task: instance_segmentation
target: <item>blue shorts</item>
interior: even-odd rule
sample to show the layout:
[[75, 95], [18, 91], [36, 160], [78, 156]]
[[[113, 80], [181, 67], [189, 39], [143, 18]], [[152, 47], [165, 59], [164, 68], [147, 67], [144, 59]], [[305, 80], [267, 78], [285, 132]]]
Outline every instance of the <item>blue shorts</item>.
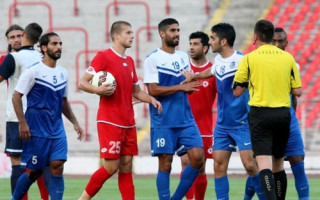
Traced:
[[19, 123], [17, 122], [6, 122], [6, 140], [5, 153], [10, 155], [17, 156], [21, 156], [23, 146], [22, 141], [19, 137]]
[[32, 135], [29, 142], [23, 142], [23, 151], [21, 161], [21, 166], [31, 169], [35, 170], [39, 170], [44, 168], [51, 161], [61, 160], [66, 161], [67, 159], [67, 153], [68, 151], [67, 146], [67, 142], [66, 138], [49, 139], [47, 138], [33, 137]]
[[236, 151], [236, 147], [237, 145], [240, 151], [245, 150], [252, 150], [252, 147], [250, 135], [249, 126], [248, 124], [245, 124], [240, 127], [234, 128], [226, 128], [216, 127], [214, 131], [213, 151], [217, 150]]
[[177, 128], [151, 128], [151, 155], [156, 156], [160, 154], [174, 154], [176, 150], [179, 156], [184, 154], [187, 150], [198, 147], [203, 147], [202, 139], [198, 128], [195, 124], [189, 127]]
[[305, 154], [304, 145], [301, 134], [298, 121], [296, 116], [291, 111], [291, 115], [290, 132], [288, 142], [286, 147], [285, 154], [286, 157], [293, 156], [304, 156]]

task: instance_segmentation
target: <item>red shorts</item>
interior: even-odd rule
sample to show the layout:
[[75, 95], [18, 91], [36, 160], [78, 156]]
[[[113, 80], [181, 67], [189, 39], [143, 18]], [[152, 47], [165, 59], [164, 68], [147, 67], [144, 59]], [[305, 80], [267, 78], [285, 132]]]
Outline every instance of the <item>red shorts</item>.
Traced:
[[100, 147], [100, 157], [103, 158], [112, 159], [116, 159], [120, 158], [121, 155], [138, 155], [137, 136], [136, 127], [130, 128], [123, 128], [108, 124], [104, 123], [97, 123], [97, 125]]
[[203, 146], [206, 160], [207, 159], [213, 159], [212, 154], [213, 138], [214, 137], [203, 137], [202, 135]]

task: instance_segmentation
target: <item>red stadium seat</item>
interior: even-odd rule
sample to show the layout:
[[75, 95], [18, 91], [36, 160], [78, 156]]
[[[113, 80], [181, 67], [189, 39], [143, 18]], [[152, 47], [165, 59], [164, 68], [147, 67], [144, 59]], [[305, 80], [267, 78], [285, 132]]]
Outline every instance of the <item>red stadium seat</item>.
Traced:
[[295, 12], [295, 6], [291, 5], [288, 5], [285, 10], [283, 15], [290, 15]]
[[303, 14], [303, 15], [309, 12], [310, 12], [310, 8], [308, 4], [304, 4], [300, 9], [299, 13]]
[[300, 14], [299, 12], [294, 18], [294, 23], [295, 23], [299, 22], [304, 21], [305, 17], [305, 16]]
[[300, 29], [300, 24], [298, 23], [292, 23], [289, 28], [291, 31], [296, 31]]
[[320, 33], [319, 32], [317, 33], [316, 34], [314, 38], [314, 41], [319, 41], [320, 39]]
[[297, 42], [294, 47], [296, 50], [303, 50], [304, 49], [305, 43], [302, 41], [297, 41]]
[[308, 59], [309, 58], [313, 55], [314, 51], [309, 48], [305, 49], [302, 53], [302, 58]]
[[310, 36], [309, 32], [302, 32], [299, 38], [299, 41], [304, 41], [304, 42], [310, 38]]
[[282, 23], [284, 23], [290, 20], [290, 18], [289, 14], [284, 14], [279, 18], [279, 22]]
[[271, 15], [275, 15], [279, 13], [280, 9], [277, 5], [273, 5], [275, 6], [272, 6], [269, 12], [269, 16], [271, 13]]
[[316, 40], [314, 39], [310, 42], [309, 47], [310, 49], [314, 51], [315, 51], [319, 50], [320, 44], [319, 45], [319, 40]]
[[305, 3], [308, 4], [312, 4], [316, 1], [314, 0], [305, 0]]
[[312, 99], [317, 96], [318, 93], [317, 90], [312, 88], [308, 93], [306, 97], [308, 99]]
[[286, 1], [287, 0], [275, 0], [274, 4], [284, 4]]
[[295, 34], [291, 33], [287, 33], [287, 39], [289, 42], [294, 41], [295, 37]]
[[266, 20], [268, 20], [272, 22], [273, 20], [274, 22], [275, 17], [276, 16], [272, 14], [268, 14], [266, 17]]
[[291, 4], [296, 4], [300, 3], [300, 0], [291, 0], [290, 3]]
[[314, 13], [320, 13], [320, 4], [319, 2], [318, 6], [316, 6], [313, 10]]
[[315, 23], [315, 22], [319, 20], [320, 19], [319, 15], [320, 17], [319, 12], [313, 12], [309, 17], [308, 21], [311, 22]]
[[315, 24], [312, 22], [308, 22], [305, 26], [305, 30], [309, 30], [307, 31], [312, 30], [315, 28]]

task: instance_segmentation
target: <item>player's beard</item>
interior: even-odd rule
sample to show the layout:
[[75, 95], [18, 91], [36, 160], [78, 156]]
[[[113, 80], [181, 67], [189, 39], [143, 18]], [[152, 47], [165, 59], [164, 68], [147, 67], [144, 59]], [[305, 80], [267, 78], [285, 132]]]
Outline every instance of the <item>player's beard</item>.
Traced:
[[[58, 50], [55, 52], [54, 52], [49, 49], [48, 49], [47, 53], [49, 57], [53, 59], [53, 60], [57, 60], [60, 59], [61, 55], [61, 50], [60, 51]], [[60, 54], [58, 54], [59, 52]]]
[[175, 38], [171, 38], [173, 39], [170, 38], [170, 39], [166, 38], [165, 42], [167, 46], [171, 47], [175, 47], [179, 45], [179, 36], [177, 41], [174, 41]]

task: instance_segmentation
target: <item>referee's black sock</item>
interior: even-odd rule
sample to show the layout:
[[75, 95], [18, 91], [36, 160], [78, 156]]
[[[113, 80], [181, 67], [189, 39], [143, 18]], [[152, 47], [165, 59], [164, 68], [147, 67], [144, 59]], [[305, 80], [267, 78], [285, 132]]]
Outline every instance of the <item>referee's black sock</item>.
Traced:
[[272, 172], [270, 169], [264, 169], [260, 171], [260, 177], [262, 188], [265, 194], [267, 200], [277, 200], [275, 189], [275, 184]]
[[11, 180], [11, 191], [12, 195], [16, 186], [16, 184], [20, 176], [24, 173], [24, 169], [21, 168], [20, 165], [13, 165], [12, 167], [11, 178], [10, 176]]
[[284, 170], [279, 172], [273, 173], [276, 189], [276, 195], [278, 200], [284, 200], [286, 196], [287, 184], [287, 177], [285, 172]]

